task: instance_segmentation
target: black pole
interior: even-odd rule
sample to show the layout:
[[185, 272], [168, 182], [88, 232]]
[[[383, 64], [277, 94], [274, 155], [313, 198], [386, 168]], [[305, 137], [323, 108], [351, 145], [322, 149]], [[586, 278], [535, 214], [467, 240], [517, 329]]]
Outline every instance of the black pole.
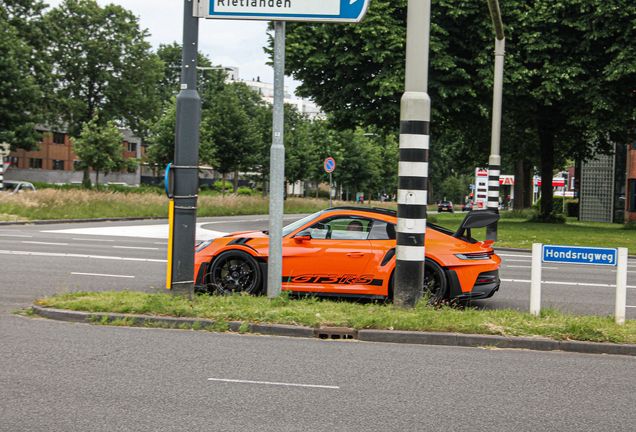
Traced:
[[184, 0], [183, 43], [181, 89], [177, 97], [176, 116], [176, 133], [174, 159], [174, 164], [171, 169], [175, 169], [174, 186], [174, 222], [172, 228], [173, 239], [171, 263], [172, 275], [170, 288], [172, 293], [193, 298], [194, 292], [194, 257], [198, 182], [199, 146], [199, 133], [201, 117], [201, 100], [197, 91], [198, 35], [199, 19], [193, 16], [193, 4], [191, 0]]

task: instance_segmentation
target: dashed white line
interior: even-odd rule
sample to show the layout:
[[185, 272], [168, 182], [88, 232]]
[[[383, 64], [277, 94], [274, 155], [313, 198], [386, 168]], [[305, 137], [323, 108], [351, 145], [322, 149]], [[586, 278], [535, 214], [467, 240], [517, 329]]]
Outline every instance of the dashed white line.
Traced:
[[[507, 268], [528, 268], [528, 269], [532, 268], [531, 266], [527, 266], [511, 265], [506, 265]], [[542, 269], [551, 269], [558, 270], [559, 268], [550, 267], [542, 266]]]
[[31, 238], [34, 236], [30, 235], [26, 235], [12, 234], [0, 234], [0, 236], [13, 237], [18, 237]]
[[66, 246], [69, 244], [65, 243], [59, 243], [47, 242], [29, 241], [22, 241], [22, 243], [34, 244], [53, 245], [62, 245]]
[[135, 276], [121, 275], [102, 274], [90, 273], [71, 272], [70, 274], [79, 275], [96, 276], [107, 277], [126, 278], [135, 278]]
[[84, 255], [76, 254], [52, 253], [22, 251], [0, 250], [0, 254], [20, 255], [35, 256], [69, 257], [74, 258], [81, 258], [104, 259], [116, 260], [129, 261], [138, 261], [149, 262], [166, 263], [167, 260], [154, 259], [136, 258], [105, 256]]
[[113, 246], [113, 248], [125, 249], [129, 249], [148, 250], [159, 250], [159, 248], [151, 247], [141, 247], [123, 246]]
[[339, 387], [337, 386], [313, 385], [288, 383], [270, 382], [256, 381], [242, 380], [222, 379], [212, 378], [207, 379], [210, 381], [237, 383], [253, 384], [266, 385], [289, 386], [296, 387], [315, 388], [334, 389], [339, 389]]
[[77, 238], [73, 238], [73, 240], [83, 241], [100, 242], [114, 242], [115, 240], [97, 239], [89, 239]]

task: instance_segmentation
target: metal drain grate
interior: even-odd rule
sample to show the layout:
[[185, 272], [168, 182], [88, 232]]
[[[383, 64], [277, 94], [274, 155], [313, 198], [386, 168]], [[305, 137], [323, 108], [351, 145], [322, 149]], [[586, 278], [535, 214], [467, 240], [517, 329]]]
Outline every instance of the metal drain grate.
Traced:
[[336, 340], [341, 339], [347, 339], [352, 340], [358, 338], [358, 331], [354, 329], [346, 328], [323, 328], [319, 329], [314, 330], [315, 337], [322, 339], [332, 339]]

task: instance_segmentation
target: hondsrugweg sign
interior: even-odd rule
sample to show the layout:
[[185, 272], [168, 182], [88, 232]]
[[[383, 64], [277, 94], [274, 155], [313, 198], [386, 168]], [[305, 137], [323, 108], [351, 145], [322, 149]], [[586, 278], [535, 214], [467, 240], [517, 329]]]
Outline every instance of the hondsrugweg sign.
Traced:
[[370, 0], [198, 0], [194, 5], [194, 16], [212, 19], [228, 19], [282, 21], [348, 22], [358, 22], [362, 20], [368, 8]]
[[615, 266], [617, 265], [618, 248], [600, 248], [576, 246], [556, 245], [548, 245], [544, 244], [542, 247], [542, 262], [551, 262], [577, 264]]

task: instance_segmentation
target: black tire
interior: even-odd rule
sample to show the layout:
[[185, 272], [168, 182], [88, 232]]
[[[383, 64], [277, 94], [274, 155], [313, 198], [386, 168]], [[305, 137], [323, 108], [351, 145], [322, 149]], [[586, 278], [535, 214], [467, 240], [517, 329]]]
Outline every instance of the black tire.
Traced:
[[214, 291], [222, 295], [231, 295], [237, 293], [253, 294], [259, 291], [262, 283], [260, 270], [257, 262], [250, 254], [239, 250], [222, 252], [211, 264], [208, 279], [208, 287], [211, 292]]
[[434, 261], [430, 259], [426, 259], [425, 264], [425, 271], [423, 293], [424, 296], [429, 298], [428, 304], [438, 304], [443, 300], [447, 298], [448, 288], [448, 283], [443, 269]]

